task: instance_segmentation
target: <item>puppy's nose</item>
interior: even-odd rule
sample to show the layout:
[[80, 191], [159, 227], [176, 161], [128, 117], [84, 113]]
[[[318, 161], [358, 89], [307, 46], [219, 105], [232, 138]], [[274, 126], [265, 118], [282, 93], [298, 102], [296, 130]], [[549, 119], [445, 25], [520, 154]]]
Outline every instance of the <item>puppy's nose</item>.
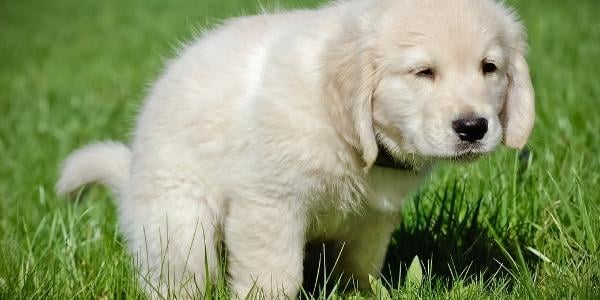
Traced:
[[486, 118], [462, 118], [453, 122], [452, 126], [454, 130], [462, 141], [475, 142], [482, 139], [485, 135], [488, 129], [487, 122]]

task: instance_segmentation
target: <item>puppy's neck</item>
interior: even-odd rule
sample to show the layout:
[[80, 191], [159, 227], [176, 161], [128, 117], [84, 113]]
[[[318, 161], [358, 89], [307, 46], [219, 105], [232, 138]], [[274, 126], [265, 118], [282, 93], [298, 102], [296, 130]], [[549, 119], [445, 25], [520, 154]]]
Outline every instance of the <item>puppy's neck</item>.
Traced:
[[416, 171], [415, 166], [407, 161], [399, 160], [392, 156], [385, 147], [379, 144], [378, 146], [379, 152], [378, 150], [378, 155], [375, 161], [374, 165], [385, 168], [389, 168], [398, 170], [411, 171]]

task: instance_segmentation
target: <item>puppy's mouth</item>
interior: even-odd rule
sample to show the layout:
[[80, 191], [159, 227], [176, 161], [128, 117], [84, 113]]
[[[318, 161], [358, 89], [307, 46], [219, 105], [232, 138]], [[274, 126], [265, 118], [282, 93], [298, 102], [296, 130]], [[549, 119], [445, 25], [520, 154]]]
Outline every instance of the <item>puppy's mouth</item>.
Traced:
[[459, 143], [456, 148], [456, 152], [449, 158], [453, 161], [466, 162], [474, 161], [488, 153], [485, 151], [483, 145], [479, 141], [474, 143]]
[[452, 161], [463, 162], [469, 162], [474, 161], [480, 158], [484, 155], [484, 153], [476, 152], [472, 152], [468, 151], [470, 152], [460, 152], [455, 155], [451, 158]]

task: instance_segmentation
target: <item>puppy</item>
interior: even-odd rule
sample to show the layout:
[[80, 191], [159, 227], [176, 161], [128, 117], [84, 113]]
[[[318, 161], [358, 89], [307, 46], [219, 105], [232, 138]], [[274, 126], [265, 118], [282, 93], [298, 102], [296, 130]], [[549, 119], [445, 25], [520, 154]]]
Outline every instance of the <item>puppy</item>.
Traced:
[[206, 281], [217, 277], [219, 256], [216, 246], [223, 241], [227, 251], [228, 282], [234, 295], [241, 298], [256, 290], [271, 298], [296, 297], [302, 282], [303, 248], [307, 241], [329, 240], [340, 253], [339, 267], [362, 285], [368, 284], [368, 275], [378, 276], [393, 229], [397, 226], [401, 203], [437, 160], [471, 158], [488, 153], [502, 143], [517, 149], [525, 145], [534, 123], [534, 96], [526, 59], [526, 36], [514, 12], [499, 2], [488, 0], [368, 0], [335, 2], [318, 10], [302, 10], [236, 18], [209, 32], [186, 47], [153, 86], [140, 113], [130, 146], [111, 142], [94, 144], [76, 151], [67, 158], [56, 190], [63, 195], [91, 182], [105, 182], [116, 194], [121, 230], [138, 265], [142, 285], [151, 297], [175, 295], [186, 298], [201, 295]]

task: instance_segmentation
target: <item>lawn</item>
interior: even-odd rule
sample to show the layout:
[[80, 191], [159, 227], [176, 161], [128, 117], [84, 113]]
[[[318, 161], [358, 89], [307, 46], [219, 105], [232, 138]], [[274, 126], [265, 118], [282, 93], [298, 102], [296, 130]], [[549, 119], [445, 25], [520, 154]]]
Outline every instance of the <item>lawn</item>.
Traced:
[[[227, 17], [259, 11], [258, 1], [230, 0], [184, 0], [180, 1], [136, 0], [76, 1], [9, 0], [0, 2], [0, 196], [0, 299], [141, 298], [132, 264], [117, 228], [115, 208], [105, 188], [91, 188], [77, 201], [64, 201], [52, 192], [60, 162], [70, 151], [92, 141], [108, 139], [127, 140], [136, 112], [148, 86], [182, 42]], [[439, 165], [429, 181], [408, 203], [403, 213], [404, 221], [394, 237], [381, 284], [392, 298], [456, 299], [511, 298], [600, 299], [600, 105], [600, 37], [599, 0], [528, 0], [513, 2], [528, 26], [531, 52], [529, 61], [537, 94], [537, 124], [526, 152], [520, 153], [504, 149], [471, 165]], [[386, 292], [343, 293], [339, 290], [324, 290], [313, 297], [385, 297]], [[315, 6], [317, 1], [263, 1], [263, 5], [288, 7]], [[413, 272], [406, 281], [406, 267], [418, 254], [424, 273], [422, 279]], [[224, 299], [225, 292], [222, 282], [210, 296]]]

